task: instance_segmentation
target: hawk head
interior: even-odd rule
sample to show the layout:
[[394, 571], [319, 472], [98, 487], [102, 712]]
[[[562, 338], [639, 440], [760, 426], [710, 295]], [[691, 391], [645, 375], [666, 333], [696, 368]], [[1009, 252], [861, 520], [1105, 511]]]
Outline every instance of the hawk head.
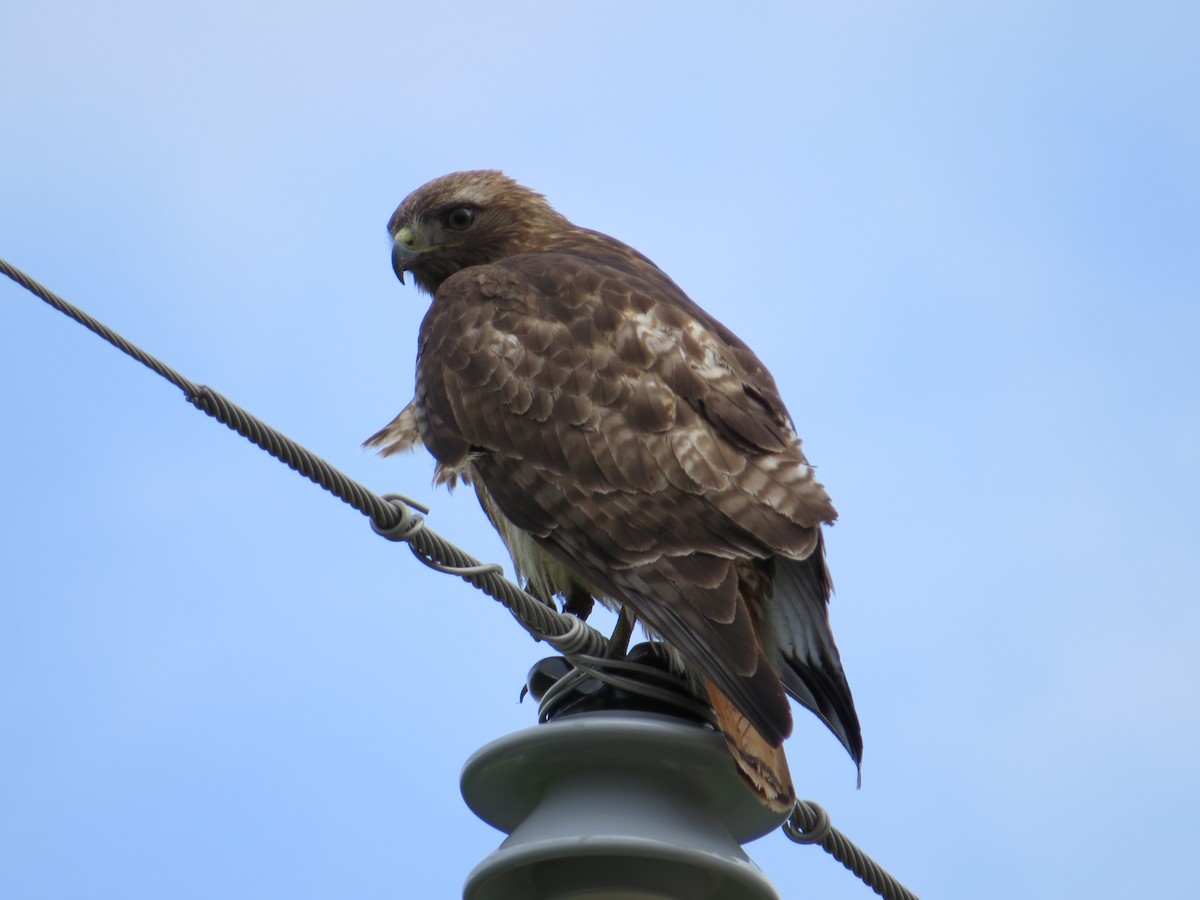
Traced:
[[464, 268], [490, 263], [537, 248], [546, 235], [573, 228], [568, 221], [551, 207], [543, 196], [515, 182], [496, 169], [453, 173], [429, 182], [405, 198], [389, 221], [388, 228], [393, 240], [392, 260], [395, 273], [403, 284], [405, 272], [411, 272], [418, 287], [433, 295], [445, 279]]

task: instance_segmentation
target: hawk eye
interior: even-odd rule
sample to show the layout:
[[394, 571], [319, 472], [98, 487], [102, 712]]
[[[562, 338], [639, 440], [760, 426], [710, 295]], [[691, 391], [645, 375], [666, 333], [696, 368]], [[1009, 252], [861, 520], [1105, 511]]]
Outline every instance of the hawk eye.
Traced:
[[451, 229], [460, 231], [465, 230], [470, 227], [475, 218], [475, 212], [472, 208], [466, 207], [460, 207], [449, 212], [446, 217], [446, 223]]

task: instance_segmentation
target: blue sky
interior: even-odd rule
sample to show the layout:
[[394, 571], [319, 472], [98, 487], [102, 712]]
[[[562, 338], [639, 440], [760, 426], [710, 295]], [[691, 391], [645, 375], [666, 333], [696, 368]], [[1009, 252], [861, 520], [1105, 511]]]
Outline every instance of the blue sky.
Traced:
[[[1193, 897], [1200, 724], [1198, 689], [1200, 260], [1200, 16], [1191, 4], [635, 4], [218, 3], [6, 4], [0, 15], [0, 254], [191, 377], [217, 388], [375, 490], [414, 494], [433, 505], [432, 526], [485, 560], [508, 561], [470, 494], [433, 491], [429, 459], [377, 460], [358, 446], [410, 398], [416, 330], [427, 301], [391, 275], [384, 222], [405, 193], [453, 169], [497, 167], [544, 193], [571, 219], [634, 244], [749, 343], [772, 369], [842, 517], [828, 538], [837, 591], [831, 614], [865, 729], [864, 783], [820, 723], [801, 714], [788, 750], [800, 794], [827, 806], [836, 824], [923, 897]], [[502, 838], [464, 808], [457, 787], [461, 765], [478, 746], [536, 720], [516, 696], [527, 668], [543, 654], [495, 603], [374, 536], [362, 518], [183, 403], [176, 390], [20, 290], [0, 283], [1, 466], [7, 474], [0, 536], [0, 896], [25, 898], [456, 897], [467, 874]], [[747, 848], [784, 896], [870, 897], [829, 857], [772, 835]]]

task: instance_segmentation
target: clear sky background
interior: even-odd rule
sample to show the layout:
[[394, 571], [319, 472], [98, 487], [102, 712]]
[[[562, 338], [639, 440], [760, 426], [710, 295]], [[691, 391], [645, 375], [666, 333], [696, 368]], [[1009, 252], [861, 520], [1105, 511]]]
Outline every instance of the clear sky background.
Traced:
[[[416, 330], [428, 301], [391, 274], [385, 223], [402, 196], [432, 177], [463, 168], [497, 167], [546, 194], [566, 216], [637, 246], [757, 351], [774, 373], [842, 518], [829, 537], [835, 628], [863, 722], [866, 752], [862, 790], [842, 749], [814, 718], [799, 713], [789, 752], [800, 795], [826, 805], [837, 825], [923, 897], [1194, 897], [1200, 738], [1198, 443], [1200, 439], [1200, 7], [1186, 2], [962, 4], [431, 3], [6, 3], [0, 11], [0, 254], [197, 381], [212, 385], [377, 491], [401, 490], [432, 503], [431, 526], [485, 560], [508, 561], [470, 494], [432, 490], [430, 459], [378, 460], [358, 447], [411, 397]], [[175, 389], [7, 281], [0, 285], [0, 469], [0, 896], [15, 898], [451, 897], [502, 836], [474, 818], [458, 797], [458, 771], [473, 750], [536, 719], [516, 698], [528, 666], [545, 654], [489, 599], [373, 535], [365, 519], [188, 406]], [[773, 834], [747, 848], [785, 897], [865, 898], [871, 894], [828, 856]]]

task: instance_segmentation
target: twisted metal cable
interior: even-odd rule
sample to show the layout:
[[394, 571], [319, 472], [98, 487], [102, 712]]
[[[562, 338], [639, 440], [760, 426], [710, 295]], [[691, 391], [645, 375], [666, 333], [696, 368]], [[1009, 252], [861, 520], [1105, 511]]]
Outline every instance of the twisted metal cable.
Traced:
[[0, 258], [0, 271], [40, 299], [85, 327], [182, 390], [189, 403], [219, 421], [300, 474], [370, 518], [374, 529], [386, 538], [406, 542], [419, 560], [439, 571], [457, 575], [504, 605], [533, 638], [545, 641], [561, 652], [605, 656], [610, 646], [606, 637], [574, 616], [562, 614], [504, 578], [500, 565], [485, 565], [427, 527], [408, 507], [427, 510], [400, 495], [381, 497], [206, 385], [196, 384]]
[[91, 316], [64, 300], [24, 273], [0, 258], [0, 270], [9, 278], [57, 310], [78, 322], [120, 350], [143, 364], [188, 394], [195, 392], [196, 386], [181, 375], [128, 341]]
[[885, 900], [918, 900], [917, 896], [907, 889], [832, 825], [828, 813], [819, 805], [810, 801], [798, 801], [791, 815], [782, 827], [784, 834], [797, 844], [815, 844], [820, 846]]

